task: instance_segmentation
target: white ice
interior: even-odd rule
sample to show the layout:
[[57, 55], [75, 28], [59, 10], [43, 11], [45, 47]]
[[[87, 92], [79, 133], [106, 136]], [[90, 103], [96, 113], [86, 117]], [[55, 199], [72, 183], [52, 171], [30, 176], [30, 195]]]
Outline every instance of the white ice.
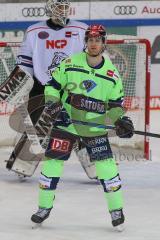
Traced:
[[[0, 240], [91, 240], [160, 240], [160, 139], [150, 138], [152, 154], [152, 161], [130, 162], [124, 162], [119, 165], [121, 176], [123, 180], [123, 189], [125, 200], [125, 214], [126, 218], [125, 227], [125, 231], [121, 233], [115, 232], [111, 225], [110, 215], [107, 210], [102, 188], [96, 181], [92, 181], [87, 178], [76, 158], [73, 153], [71, 160], [66, 163], [63, 177], [59, 183], [56, 196], [55, 207], [50, 216], [44, 224], [42, 228], [31, 230], [31, 224], [30, 217], [37, 208], [38, 188], [38, 177], [40, 172], [40, 168], [36, 171], [35, 175], [21, 183], [13, 172], [9, 172], [5, 167], [4, 159], [6, 159], [10, 152], [10, 149], [1, 150], [0, 175]], [[151, 132], [160, 133], [160, 111], [151, 112]]]

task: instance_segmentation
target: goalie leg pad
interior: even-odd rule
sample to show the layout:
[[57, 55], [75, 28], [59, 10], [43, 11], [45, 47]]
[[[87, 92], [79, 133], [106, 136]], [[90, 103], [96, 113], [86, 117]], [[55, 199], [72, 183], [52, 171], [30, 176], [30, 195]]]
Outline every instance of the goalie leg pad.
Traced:
[[118, 191], [121, 187], [121, 180], [119, 174], [116, 175], [116, 176], [108, 180], [102, 179], [100, 179], [100, 181], [103, 187], [104, 191], [104, 192], [111, 193], [109, 192], [114, 192]]
[[55, 190], [59, 181], [60, 177], [49, 177], [45, 176], [42, 172], [39, 179], [39, 185], [40, 189], [49, 190]]
[[97, 179], [97, 177], [95, 167], [95, 163], [90, 161], [90, 158], [86, 150], [86, 148], [82, 148], [79, 150], [76, 149], [76, 153], [78, 157], [79, 162], [80, 160], [81, 165], [89, 178], [92, 179]]

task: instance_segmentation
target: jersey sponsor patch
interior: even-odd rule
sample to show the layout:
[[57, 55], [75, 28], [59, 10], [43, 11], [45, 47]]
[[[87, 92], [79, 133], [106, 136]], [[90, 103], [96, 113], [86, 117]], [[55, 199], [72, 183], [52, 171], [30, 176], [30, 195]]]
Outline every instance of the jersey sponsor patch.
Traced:
[[102, 114], [104, 114], [106, 112], [105, 107], [105, 102], [102, 101], [94, 98], [88, 97], [85, 96], [80, 94], [76, 94], [70, 93], [67, 99], [66, 98], [66, 103], [67, 103], [80, 110]]
[[65, 37], [68, 38], [75, 37], [79, 35], [80, 34], [76, 31], [72, 32], [71, 31], [67, 31], [66, 33], [65, 31]]
[[117, 74], [113, 71], [112, 70], [108, 70], [106, 75], [110, 77], [112, 77], [116, 79], [120, 78], [119, 77], [118, 74]]
[[104, 184], [105, 192], [115, 192], [121, 188], [121, 180], [119, 176], [119, 174], [113, 178], [109, 180], [104, 180]]
[[52, 178], [49, 178], [47, 177], [42, 174], [41, 173], [39, 180], [39, 187], [42, 189], [50, 189]]
[[72, 36], [72, 32], [71, 31], [67, 31], [65, 34], [65, 37], [69, 37], [68, 38]]
[[83, 83], [84, 86], [87, 91], [88, 92], [89, 92], [94, 89], [97, 85], [93, 80], [84, 80]]
[[70, 141], [68, 141], [64, 139], [54, 138], [51, 144], [51, 149], [55, 151], [64, 152], [68, 152], [69, 151]]
[[49, 37], [49, 33], [45, 31], [42, 31], [38, 33], [38, 37], [41, 39], [47, 39]]
[[67, 40], [65, 39], [61, 39], [59, 40], [46, 40], [46, 49], [62, 49], [67, 46]]
[[87, 150], [89, 154], [91, 162], [92, 161], [98, 161], [110, 158], [112, 157], [112, 151], [107, 137], [106, 135], [104, 136], [100, 136], [89, 138], [86, 137], [82, 139], [85, 143]]

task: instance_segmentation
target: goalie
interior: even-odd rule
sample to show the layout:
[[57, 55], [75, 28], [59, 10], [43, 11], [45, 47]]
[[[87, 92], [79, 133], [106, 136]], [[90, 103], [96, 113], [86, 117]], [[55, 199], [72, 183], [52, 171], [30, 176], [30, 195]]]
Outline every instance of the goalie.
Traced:
[[[24, 40], [21, 46], [19, 54], [17, 57], [17, 65], [26, 72], [27, 72], [34, 78], [34, 85], [29, 95], [28, 110], [33, 123], [35, 126], [43, 110], [44, 104], [44, 85], [50, 80], [51, 74], [57, 67], [62, 60], [75, 53], [81, 52], [84, 47], [84, 36], [87, 25], [81, 22], [73, 21], [68, 18], [70, 8], [70, 4], [69, 0], [48, 0], [46, 4], [47, 13], [51, 17], [46, 21], [40, 22], [29, 27], [25, 34]], [[15, 147], [6, 166], [9, 169], [25, 176], [32, 176], [40, 160], [32, 160], [31, 154], [27, 152], [29, 148], [29, 141], [25, 132]], [[90, 178], [95, 177], [94, 168], [93, 171], [87, 172]], [[88, 163], [87, 158], [82, 164], [86, 170]], [[86, 152], [83, 151], [83, 155], [87, 157]], [[83, 160], [85, 160], [84, 156]]]
[[[41, 223], [49, 216], [50, 212], [53, 207], [55, 198], [55, 191], [58, 183], [61, 176], [64, 163], [69, 157], [75, 141], [82, 140], [90, 157], [91, 162], [95, 162], [96, 173], [105, 193], [109, 211], [111, 215], [112, 223], [113, 227], [120, 227], [124, 223], [123, 204], [121, 185], [121, 181], [116, 163], [113, 157], [106, 130], [91, 126], [78, 124], [78, 123], [89, 122], [87, 123], [96, 122], [103, 125], [107, 116], [116, 127], [116, 134], [120, 137], [128, 138], [132, 137], [134, 128], [132, 122], [124, 113], [122, 105], [123, 99], [123, 89], [121, 79], [117, 70], [110, 60], [103, 57], [102, 54], [105, 48], [106, 31], [102, 25], [92, 25], [87, 29], [85, 34], [86, 52], [82, 52], [64, 60], [52, 75], [52, 79], [45, 88], [45, 92], [46, 110], [55, 122], [62, 106], [66, 109], [66, 116], [62, 124], [59, 122], [56, 128], [53, 128], [48, 147], [46, 151], [39, 183], [40, 183], [39, 196], [39, 208], [37, 212], [31, 216], [31, 220], [35, 223]], [[77, 87], [70, 89], [71, 83]], [[64, 92], [63, 96], [59, 95], [62, 89]], [[113, 73], [111, 78], [109, 72]], [[77, 120], [76, 124], [73, 123]]]

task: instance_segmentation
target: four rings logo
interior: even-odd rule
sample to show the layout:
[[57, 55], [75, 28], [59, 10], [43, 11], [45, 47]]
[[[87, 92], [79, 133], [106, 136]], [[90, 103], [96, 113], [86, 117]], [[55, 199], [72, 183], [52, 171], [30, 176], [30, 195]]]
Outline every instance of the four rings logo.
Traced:
[[39, 7], [37, 7], [33, 8], [35, 7], [32, 7], [28, 8], [23, 8], [22, 11], [22, 15], [25, 17], [41, 17], [46, 15], [46, 9], [42, 7], [37, 8]]
[[114, 11], [115, 14], [118, 15], [135, 15], [137, 12], [137, 7], [133, 5], [131, 6], [115, 6]]

